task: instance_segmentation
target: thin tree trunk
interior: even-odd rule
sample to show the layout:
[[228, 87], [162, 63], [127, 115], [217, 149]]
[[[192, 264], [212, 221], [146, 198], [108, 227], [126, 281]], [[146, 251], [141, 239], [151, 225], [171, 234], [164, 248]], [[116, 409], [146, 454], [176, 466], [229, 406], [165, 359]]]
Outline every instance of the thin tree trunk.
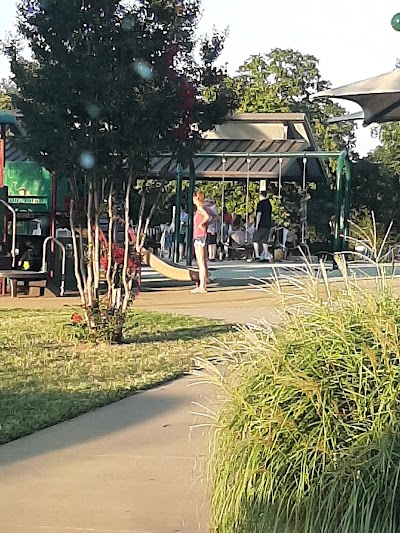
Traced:
[[80, 270], [81, 277], [82, 277], [85, 294], [87, 294], [87, 278], [86, 267], [84, 259], [84, 254], [83, 237], [82, 233], [83, 229], [81, 225], [79, 227], [79, 248], [80, 254], [79, 258]]
[[130, 200], [130, 195], [133, 177], [132, 174], [132, 169], [130, 172], [126, 190], [125, 199], [125, 233], [124, 254], [123, 275], [124, 293], [125, 291], [122, 312], [125, 313], [127, 309], [129, 303], [130, 295], [130, 285], [127, 280], [128, 261], [129, 243], [129, 222]]
[[74, 271], [78, 289], [80, 296], [82, 305], [86, 305], [87, 304], [85, 296], [85, 292], [84, 288], [82, 284], [82, 279], [80, 273], [79, 264], [80, 258], [79, 258], [77, 242], [76, 236], [73, 216], [74, 202], [75, 201], [71, 200], [70, 207], [70, 226], [71, 230], [73, 247], [74, 257]]
[[144, 229], [143, 235], [140, 241], [140, 247], [139, 252], [143, 248], [148, 228], [155, 211], [158, 206], [161, 196], [162, 192], [162, 188], [160, 188], [157, 198], [155, 202], [152, 207], [148, 217], [147, 217]]
[[91, 307], [93, 306], [93, 257], [94, 253], [93, 246], [92, 220], [93, 204], [93, 182], [91, 177], [89, 181], [88, 199], [87, 208], [87, 224], [88, 246], [87, 269], [87, 290], [88, 306]]
[[143, 218], [145, 206], [146, 199], [144, 191], [142, 191], [142, 197], [140, 206], [139, 211], [139, 217], [137, 231], [136, 246], [136, 250], [139, 254], [141, 252], [142, 244], [142, 240], [144, 243], [144, 240], [141, 235], [141, 233], [143, 225]]
[[112, 198], [113, 192], [113, 183], [111, 183], [108, 198], [108, 215], [109, 219], [108, 242], [108, 260], [107, 265], [106, 278], [108, 289], [108, 298], [109, 306], [111, 306], [112, 279], [111, 277], [112, 263], [112, 254], [113, 232], [113, 221], [114, 223], [113, 208]]
[[[94, 251], [93, 262], [94, 284], [94, 297], [97, 302], [99, 298], [100, 276], [100, 233], [99, 229], [100, 221], [100, 203], [99, 192], [98, 187], [95, 186], [94, 193], [94, 206], [95, 210], [94, 217], [94, 226], [95, 224], [94, 233]], [[103, 187], [104, 179], [102, 181], [101, 193], [104, 189], [104, 185]]]

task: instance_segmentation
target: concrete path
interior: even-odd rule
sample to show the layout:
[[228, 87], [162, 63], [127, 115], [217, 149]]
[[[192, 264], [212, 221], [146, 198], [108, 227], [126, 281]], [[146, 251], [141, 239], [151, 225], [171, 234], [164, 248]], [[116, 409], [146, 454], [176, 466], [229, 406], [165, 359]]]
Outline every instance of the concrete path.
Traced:
[[0, 447], [0, 533], [189, 533], [208, 532], [208, 514], [205, 484], [202, 478], [205, 455], [207, 451], [207, 428], [191, 428], [192, 424], [208, 422], [191, 414], [201, 409], [193, 401], [205, 404], [208, 390], [205, 386], [188, 387], [193, 378], [185, 378], [154, 390], [138, 394], [130, 398]]

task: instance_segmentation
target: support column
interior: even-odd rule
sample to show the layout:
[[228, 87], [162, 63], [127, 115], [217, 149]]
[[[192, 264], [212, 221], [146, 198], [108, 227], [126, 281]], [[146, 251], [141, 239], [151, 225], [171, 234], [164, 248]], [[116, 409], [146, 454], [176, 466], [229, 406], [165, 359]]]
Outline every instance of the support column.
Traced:
[[193, 204], [193, 198], [195, 190], [195, 183], [196, 179], [195, 172], [195, 168], [193, 159], [190, 159], [189, 167], [190, 175], [189, 187], [188, 196], [188, 230], [187, 235], [186, 258], [186, 262], [188, 266], [192, 266], [193, 248], [193, 217], [194, 213]]
[[344, 214], [343, 203], [343, 196], [344, 192], [343, 187], [343, 170], [347, 156], [347, 152], [342, 152], [339, 158], [336, 173], [336, 185], [335, 208], [335, 220], [334, 243], [333, 252], [339, 252], [343, 250], [343, 232], [344, 228], [343, 219]]
[[336, 187], [335, 210], [335, 222], [334, 245], [334, 252], [339, 252], [347, 250], [348, 246], [349, 228], [351, 205], [351, 165], [346, 152], [344, 151], [339, 157], [336, 175]]
[[0, 147], [0, 187], [1, 189], [4, 185], [4, 178], [5, 158], [5, 139], [3, 136], [3, 127], [1, 128]]
[[177, 166], [176, 193], [175, 210], [175, 219], [174, 224], [175, 228], [174, 237], [174, 262], [179, 264], [179, 244], [180, 232], [181, 208], [182, 186], [182, 180], [183, 168], [181, 163], [178, 163]]
[[343, 249], [346, 250], [348, 249], [348, 245], [349, 231], [351, 211], [351, 165], [350, 161], [346, 157], [345, 164], [345, 175], [344, 198], [344, 236]]
[[[57, 198], [57, 181], [56, 174], [53, 170], [52, 174], [51, 191], [50, 221], [50, 236], [56, 239], [56, 220]], [[50, 271], [50, 275], [53, 279], [55, 270], [55, 255], [56, 253], [54, 239], [51, 242], [51, 248]]]

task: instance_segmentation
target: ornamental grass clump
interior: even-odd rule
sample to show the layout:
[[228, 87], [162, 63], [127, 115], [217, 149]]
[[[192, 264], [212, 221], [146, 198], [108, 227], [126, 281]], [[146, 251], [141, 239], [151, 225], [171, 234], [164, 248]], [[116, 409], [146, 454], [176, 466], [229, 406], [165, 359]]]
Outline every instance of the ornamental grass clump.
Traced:
[[324, 283], [311, 276], [307, 281], [296, 281], [297, 289], [282, 295], [282, 323], [275, 329], [263, 325], [242, 329], [242, 341], [226, 347], [229, 352], [223, 374], [217, 367], [209, 371], [223, 388], [225, 398], [215, 432], [211, 459], [212, 491], [212, 511], [214, 530], [220, 533], [399, 533], [400, 526], [400, 299], [396, 292], [396, 280], [386, 277], [384, 269], [377, 264], [378, 276], [368, 282], [349, 278], [342, 262], [344, 281], [333, 284], [327, 282], [327, 273], [323, 270]]

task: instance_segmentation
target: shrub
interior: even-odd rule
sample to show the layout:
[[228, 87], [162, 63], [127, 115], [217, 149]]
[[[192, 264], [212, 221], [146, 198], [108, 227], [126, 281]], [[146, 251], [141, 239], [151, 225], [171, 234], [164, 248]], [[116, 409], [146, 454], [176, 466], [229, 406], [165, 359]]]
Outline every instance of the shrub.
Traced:
[[242, 329], [242, 342], [228, 346], [227, 372], [222, 375], [214, 368], [226, 395], [215, 431], [211, 464], [212, 486], [212, 510], [214, 529], [220, 533], [392, 533], [400, 531], [400, 298], [394, 293], [392, 281], [380, 270], [381, 276], [370, 284], [345, 277], [342, 284], [322, 284], [311, 278], [298, 286], [299, 290], [283, 296], [281, 325], [273, 330], [263, 325]]

